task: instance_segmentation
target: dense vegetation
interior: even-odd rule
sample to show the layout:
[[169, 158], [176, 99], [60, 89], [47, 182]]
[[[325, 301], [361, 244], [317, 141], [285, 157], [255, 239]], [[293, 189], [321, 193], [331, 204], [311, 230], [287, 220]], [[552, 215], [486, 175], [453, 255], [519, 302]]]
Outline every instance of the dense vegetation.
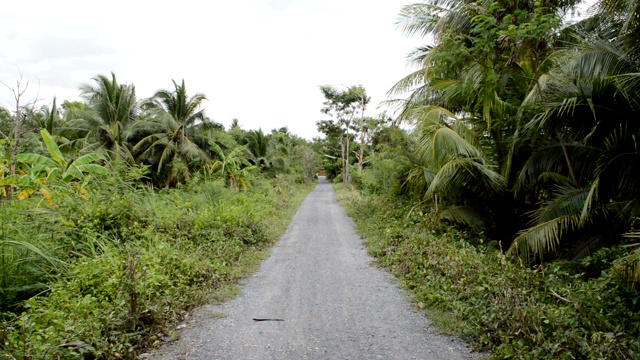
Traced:
[[640, 352], [640, 314], [637, 303], [639, 296], [635, 289], [616, 278], [613, 272], [605, 270], [596, 278], [590, 278], [590, 272], [596, 269], [607, 269], [619, 254], [619, 250], [602, 251], [579, 263], [556, 262], [543, 264], [532, 269], [510, 260], [491, 243], [487, 244], [474, 233], [441, 226], [439, 231], [433, 231], [437, 220], [433, 208], [418, 206], [408, 199], [400, 200], [396, 197], [367, 194], [344, 189], [338, 192], [341, 202], [356, 222], [359, 233], [365, 236], [368, 249], [382, 267], [386, 267], [410, 290], [417, 309], [424, 309], [441, 331], [462, 337], [471, 343], [475, 351], [486, 351], [492, 358], [541, 359], [635, 359]]
[[[490, 349], [496, 357], [537, 358], [638, 358], [640, 327], [637, 285], [640, 280], [640, 253], [637, 227], [640, 217], [639, 86], [638, 37], [640, 33], [637, 1], [600, 0], [581, 21], [568, 21], [578, 2], [478, 0], [427, 1], [402, 8], [398, 24], [407, 34], [425, 37], [430, 43], [415, 50], [409, 57], [416, 70], [399, 81], [390, 91], [399, 114], [393, 122], [381, 117], [367, 133], [371, 138], [364, 165], [341, 160], [337, 151], [324, 161], [338, 181], [356, 185], [361, 194], [352, 196], [351, 212], [368, 238], [371, 253], [405, 281], [420, 303], [441, 311], [434, 313], [455, 330], [469, 336], [480, 350]], [[327, 100], [323, 109], [334, 121], [318, 122], [318, 128], [337, 144], [351, 141], [357, 147], [357, 135], [366, 127], [352, 126], [354, 119], [364, 119], [364, 102], [359, 103], [354, 88], [341, 91], [324, 87], [320, 89]]]
[[[431, 201], [437, 208], [438, 217], [474, 228], [498, 240], [511, 258], [519, 257], [525, 263], [538, 263], [556, 258], [575, 259], [591, 255], [599, 249], [630, 243], [640, 211], [640, 155], [637, 142], [640, 126], [637, 120], [639, 94], [637, 40], [639, 29], [636, 2], [603, 1], [596, 4], [592, 15], [576, 23], [566, 25], [564, 16], [577, 4], [573, 2], [513, 2], [499, 1], [433, 1], [405, 7], [402, 11], [400, 25], [408, 34], [432, 35], [436, 44], [416, 49], [411, 59], [419, 68], [396, 84], [392, 93], [410, 92], [410, 97], [400, 102], [401, 119], [413, 124], [410, 169], [405, 186], [426, 201]], [[639, 280], [637, 248], [629, 246], [624, 266], [633, 280]]]
[[[149, 99], [137, 100], [133, 85], [119, 84], [113, 76], [98, 76], [81, 90], [85, 101], [37, 108], [16, 96], [16, 110], [2, 109], [0, 119], [3, 160], [1, 170], [0, 259], [0, 358], [133, 358], [143, 350], [173, 339], [173, 328], [194, 306], [233, 295], [233, 282], [255, 268], [267, 249], [279, 236], [310, 187], [319, 164], [318, 156], [307, 141], [290, 134], [285, 127], [267, 134], [260, 130], [243, 131], [236, 120], [228, 131], [206, 117], [200, 106], [205, 97], [201, 94], [188, 96], [184, 82], [174, 84], [174, 90], [161, 90]], [[19, 82], [16, 94], [22, 93]]]
[[349, 195], [351, 212], [367, 236], [371, 253], [400, 277], [416, 295], [418, 303], [439, 311], [432, 313], [446, 329], [468, 336], [480, 351], [488, 349], [497, 357], [538, 358], [639, 358], [640, 314], [640, 247], [637, 242], [640, 211], [640, 153], [638, 148], [640, 97], [639, 8], [638, 1], [601, 0], [579, 21], [570, 20], [578, 1], [430, 0], [402, 8], [398, 25], [406, 34], [426, 39], [409, 57], [415, 69], [389, 91], [398, 116], [366, 116], [370, 100], [363, 86], [320, 86], [326, 118], [316, 124], [325, 137], [311, 144], [284, 129], [243, 131], [236, 120], [227, 131], [201, 110], [204, 94], [189, 95], [183, 81], [140, 101], [132, 84], [119, 84], [114, 76], [99, 75], [80, 89], [84, 100], [39, 108], [25, 98], [20, 81], [14, 89], [15, 109], [0, 108], [2, 218], [0, 252], [0, 309], [3, 321], [0, 348], [6, 357], [59, 356], [125, 358], [171, 334], [168, 327], [208, 293], [236, 279], [280, 229], [282, 216], [296, 204], [283, 195], [312, 180], [322, 152], [327, 177], [359, 190]]

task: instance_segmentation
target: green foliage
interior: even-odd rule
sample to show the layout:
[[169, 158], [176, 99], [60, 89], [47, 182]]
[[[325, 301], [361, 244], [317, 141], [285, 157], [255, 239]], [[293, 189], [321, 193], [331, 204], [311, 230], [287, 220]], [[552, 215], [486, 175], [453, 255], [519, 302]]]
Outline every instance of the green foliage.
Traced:
[[52, 276], [60, 271], [64, 271], [66, 264], [57, 255], [55, 246], [37, 229], [25, 225], [33, 215], [29, 207], [36, 205], [34, 201], [20, 201], [13, 206], [3, 203], [0, 212], [0, 313], [19, 311], [21, 302], [28, 298], [46, 290], [46, 283], [52, 280]]
[[241, 188], [246, 189], [250, 185], [247, 179], [248, 172], [257, 168], [255, 165], [251, 165], [247, 159], [243, 157], [243, 153], [247, 150], [247, 146], [240, 146], [226, 154], [223, 151], [216, 143], [211, 142], [210, 145], [211, 150], [218, 156], [220, 160], [215, 160], [208, 170], [211, 173], [218, 173], [230, 188], [234, 188], [238, 190]]
[[615, 259], [619, 256], [607, 249], [596, 253], [578, 268], [572, 263], [560, 263], [544, 264], [532, 269], [507, 260], [494, 246], [484, 246], [482, 238], [474, 238], [470, 234], [450, 229], [438, 234], [431, 230], [435, 216], [429, 208], [418, 207], [394, 197], [358, 195], [341, 190], [339, 194], [349, 213], [355, 219], [360, 233], [366, 236], [369, 251], [379, 263], [396, 275], [411, 292], [419, 307], [426, 306], [442, 328], [467, 338], [473, 342], [476, 350], [489, 350], [493, 358], [553, 359], [564, 358], [600, 359], [605, 358], [637, 358], [640, 354], [640, 295], [626, 282], [615, 276]]
[[215, 124], [205, 117], [204, 110], [199, 108], [206, 97], [202, 94], [198, 93], [192, 96], [187, 95], [184, 79], [180, 85], [173, 81], [175, 91], [160, 90], [150, 99], [145, 102], [144, 106], [149, 112], [151, 118], [136, 122], [134, 127], [138, 140], [132, 150], [140, 162], [150, 164], [155, 168], [159, 185], [172, 187], [186, 183], [199, 166], [206, 166], [211, 162], [208, 151], [210, 139], [205, 131], [214, 129]]
[[[317, 154], [308, 142], [291, 134], [285, 126], [269, 133], [240, 130], [237, 119], [229, 132], [205, 116], [201, 106], [206, 97], [199, 93], [189, 97], [184, 82], [173, 82], [174, 90], [159, 90], [152, 98], [138, 102], [133, 85], [118, 83], [114, 74], [97, 76], [80, 88], [84, 102], [65, 102], [59, 106], [26, 109], [18, 116], [0, 106], [0, 126], [5, 134], [25, 132], [28, 136], [0, 139], [0, 197], [3, 212], [0, 224], [0, 358], [134, 358], [142, 349], [159, 345], [163, 336], [192, 308], [212, 298], [232, 295], [234, 282], [256, 267], [266, 250], [282, 232], [313, 181], [319, 163]], [[42, 140], [29, 133], [39, 128]], [[16, 126], [14, 118], [25, 121]]]
[[[253, 268], [268, 246], [281, 234], [303, 197], [312, 188], [276, 181], [255, 179], [252, 188], [242, 192], [230, 191], [222, 180], [193, 183], [184, 188], [157, 192], [136, 182], [140, 176], [138, 168], [130, 168], [120, 177], [110, 177], [91, 184], [85, 196], [79, 198], [72, 188], [60, 187], [52, 196], [55, 207], [34, 209], [34, 202], [7, 203], [3, 220], [3, 241], [0, 246], [5, 263], [14, 265], [3, 267], [3, 278], [12, 280], [3, 284], [2, 293], [11, 295], [2, 297], [1, 311], [16, 309], [23, 311], [17, 315], [6, 314], [0, 327], [0, 352], [16, 358], [50, 356], [64, 358], [133, 359], [141, 349], [160, 345], [160, 337], [170, 335], [171, 329], [190, 309], [211, 299], [211, 294], [233, 282]], [[84, 346], [76, 348], [61, 345], [80, 340]], [[13, 261], [8, 256], [23, 253], [23, 261]], [[33, 291], [17, 291], [21, 287], [34, 287]], [[45, 289], [41, 296], [32, 296]]]
[[361, 152], [354, 152], [358, 161], [360, 171], [364, 162], [364, 137], [369, 130], [364, 115], [366, 107], [370, 100], [363, 86], [359, 85], [349, 87], [345, 90], [341, 91], [329, 85], [321, 85], [320, 90], [325, 99], [321, 112], [332, 118], [328, 120], [321, 120], [316, 122], [318, 131], [326, 135], [325, 146], [323, 150], [325, 158], [325, 167], [329, 179], [334, 178], [338, 172], [342, 172], [341, 179], [345, 184], [350, 181], [351, 175], [349, 171], [350, 165], [351, 143], [355, 135], [360, 134], [360, 144]]
[[139, 115], [139, 105], [136, 98], [135, 89], [133, 85], [117, 83], [115, 74], [111, 72], [111, 79], [104, 75], [98, 75], [93, 78], [95, 85], [86, 84], [81, 87], [81, 94], [87, 102], [89, 108], [73, 113], [82, 117], [69, 120], [64, 131], [67, 135], [77, 141], [79, 147], [85, 151], [91, 151], [98, 150], [105, 153], [106, 157], [115, 160], [122, 160], [134, 163], [130, 145], [127, 141], [131, 134], [131, 126]]
[[314, 151], [312, 147], [306, 144], [300, 144], [295, 146], [294, 145], [291, 162], [291, 172], [294, 177], [295, 175], [295, 181], [302, 183], [309, 183], [313, 181], [316, 175], [316, 173], [322, 166], [320, 155]]
[[369, 160], [369, 165], [360, 173], [352, 172], [354, 185], [366, 192], [376, 194], [396, 194], [400, 193], [402, 182], [402, 175], [405, 171], [408, 162], [406, 158], [403, 154], [393, 154], [382, 153], [374, 154]]
[[[406, 193], [421, 193], [420, 201], [432, 201], [438, 218], [477, 228], [502, 241], [508, 255], [532, 265], [550, 259], [580, 259], [603, 247], [617, 246], [629, 242], [621, 235], [631, 230], [640, 212], [638, 173], [640, 169], [637, 139], [640, 134], [638, 123], [639, 68], [638, 63], [638, 30], [637, 3], [601, 0], [588, 18], [571, 25], [563, 25], [564, 18], [577, 2], [441, 1], [435, 0], [403, 7], [398, 25], [408, 34], [431, 35], [435, 44], [416, 48], [410, 61], [420, 68], [398, 82], [391, 90], [392, 94], [411, 93], [401, 104], [400, 120], [414, 125], [412, 137], [417, 141], [410, 151], [411, 169], [406, 175]], [[633, 264], [628, 273], [635, 282], [640, 280]], [[631, 249], [623, 258], [636, 258]]]
[[96, 162], [103, 161], [104, 157], [98, 153], [88, 153], [70, 162], [64, 157], [57, 144], [47, 130], [43, 129], [40, 134], [47, 147], [50, 157], [34, 153], [23, 153], [16, 156], [21, 174], [10, 175], [0, 180], [0, 185], [12, 185], [20, 191], [17, 199], [24, 199], [39, 191], [49, 203], [53, 205], [50, 192], [53, 186], [63, 185], [73, 181], [78, 182], [80, 192], [86, 192], [84, 188], [91, 179], [91, 175], [110, 176], [109, 170]]

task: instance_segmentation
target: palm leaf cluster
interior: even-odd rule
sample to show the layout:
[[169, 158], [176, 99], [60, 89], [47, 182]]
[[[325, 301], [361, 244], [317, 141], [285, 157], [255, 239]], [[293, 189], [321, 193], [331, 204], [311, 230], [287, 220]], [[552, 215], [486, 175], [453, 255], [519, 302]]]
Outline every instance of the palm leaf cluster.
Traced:
[[[215, 176], [224, 179], [231, 188], [239, 189], [249, 187], [251, 170], [258, 169], [268, 177], [290, 172], [296, 161], [290, 158], [297, 147], [309, 147], [306, 141], [289, 134], [287, 129], [269, 134], [259, 131], [243, 131], [236, 118], [230, 132], [225, 132], [224, 127], [208, 118], [202, 106], [207, 99], [203, 93], [189, 94], [184, 81], [173, 81], [173, 89], [161, 89], [148, 99], [137, 99], [134, 85], [119, 83], [113, 73], [109, 76], [99, 75], [80, 88], [82, 101], [64, 102], [58, 107], [55, 99], [52, 106], [28, 112], [28, 127], [33, 130], [33, 136], [24, 140], [18, 159], [21, 172], [18, 176], [4, 180], [5, 185], [19, 186], [17, 178], [30, 183], [21, 187], [33, 193], [44, 186], [41, 168], [54, 169], [56, 163], [63, 173], [70, 176], [81, 165], [82, 169], [89, 170], [96, 166], [112, 164], [141, 165], [150, 169], [148, 181], [158, 187], [174, 187], [187, 183], [190, 179]], [[46, 151], [36, 133], [41, 128], [51, 135], [43, 141], [56, 144], [57, 156]], [[11, 113], [0, 107], [0, 127], [11, 122]], [[85, 164], [84, 159], [92, 160]], [[58, 163], [61, 158], [65, 163]]]
[[434, 44], [417, 48], [409, 57], [416, 70], [398, 82], [390, 91], [390, 95], [410, 94], [401, 103], [400, 119], [413, 125], [414, 166], [407, 174], [405, 187], [436, 203], [440, 217], [487, 231], [508, 246], [508, 254], [532, 261], [555, 257], [580, 257], [599, 248], [633, 241], [633, 237], [622, 235], [632, 230], [640, 214], [640, 159], [638, 151], [640, 96], [640, 57], [637, 1], [604, 0], [593, 6], [591, 16], [571, 25], [563, 21], [576, 5], [574, 1], [553, 1], [429, 0], [402, 8], [398, 24], [407, 34], [428, 37]]

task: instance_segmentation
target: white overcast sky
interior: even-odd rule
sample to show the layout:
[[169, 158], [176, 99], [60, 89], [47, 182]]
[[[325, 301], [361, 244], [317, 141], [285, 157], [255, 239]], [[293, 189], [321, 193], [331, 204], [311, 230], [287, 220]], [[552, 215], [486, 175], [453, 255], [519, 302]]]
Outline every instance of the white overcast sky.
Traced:
[[[308, 139], [317, 136], [315, 122], [324, 117], [319, 111], [323, 101], [318, 85], [329, 84], [338, 87], [362, 84], [373, 99], [368, 115], [378, 114], [377, 104], [386, 99], [386, 92], [398, 80], [411, 71], [406, 62], [406, 54], [425, 41], [417, 38], [407, 38], [394, 25], [401, 7], [415, 0], [346, 0], [140, 1], [136, 0], [88, 1], [42, 1], [4, 1], [0, 15], [0, 80], [13, 87], [21, 70], [30, 86], [27, 96], [39, 98], [42, 105], [50, 104], [55, 95], [59, 100], [79, 100], [79, 86], [90, 82], [98, 74], [115, 73], [119, 83], [134, 83], [138, 98], [150, 97], [159, 89], [172, 89], [172, 80], [184, 80], [190, 95], [200, 91], [208, 97], [205, 107], [208, 116], [226, 126], [236, 117], [244, 129], [262, 129], [266, 131], [285, 126], [293, 133]], [[6, 87], [0, 87], [0, 105], [12, 107], [12, 94]]]

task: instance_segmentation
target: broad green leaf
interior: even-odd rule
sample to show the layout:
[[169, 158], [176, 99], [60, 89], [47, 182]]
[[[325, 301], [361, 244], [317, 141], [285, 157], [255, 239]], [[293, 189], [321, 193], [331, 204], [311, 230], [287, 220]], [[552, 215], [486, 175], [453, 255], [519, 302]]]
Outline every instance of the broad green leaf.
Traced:
[[47, 179], [52, 180], [60, 180], [62, 177], [62, 171], [59, 169], [61, 168], [54, 168], [53, 170], [52, 168], [47, 177]]
[[34, 166], [38, 165], [48, 167], [56, 167], [59, 165], [55, 161], [49, 158], [39, 154], [29, 153], [19, 154], [16, 157], [18, 161], [29, 165]]
[[104, 156], [100, 153], [94, 152], [95, 153], [90, 153], [82, 156], [78, 158], [71, 163], [71, 165], [80, 166], [87, 164], [92, 163], [96, 161], [104, 160]]
[[97, 164], [85, 164], [77, 166], [78, 169], [84, 173], [98, 174], [103, 175], [108, 175], [111, 173], [108, 169], [101, 165]]
[[65, 167], [67, 166], [67, 162], [64, 158], [58, 146], [53, 138], [46, 129], [41, 129], [41, 135], [45, 143], [52, 158], [59, 164]]
[[21, 177], [20, 175], [15, 174], [6, 177], [2, 179], [0, 179], [0, 186], [18, 184]]

